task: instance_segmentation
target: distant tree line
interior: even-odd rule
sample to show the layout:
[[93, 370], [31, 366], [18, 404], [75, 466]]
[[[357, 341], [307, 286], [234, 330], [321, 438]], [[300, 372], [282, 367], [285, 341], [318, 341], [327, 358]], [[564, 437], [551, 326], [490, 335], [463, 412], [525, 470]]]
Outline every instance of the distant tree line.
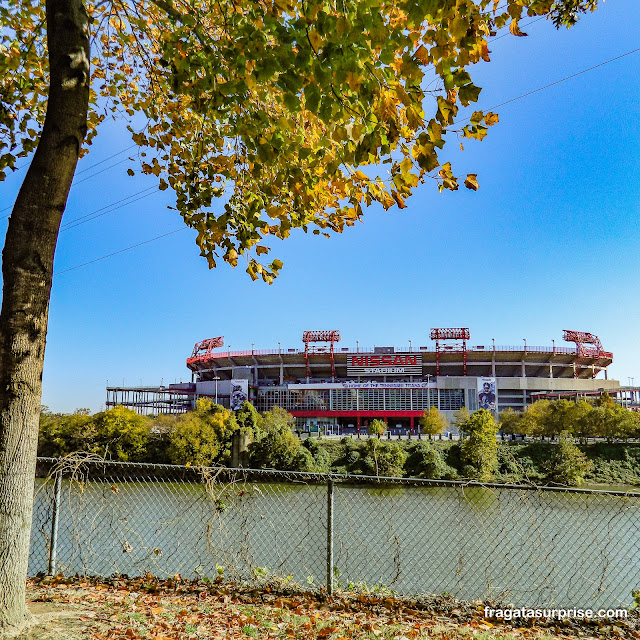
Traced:
[[607, 393], [591, 402], [584, 400], [573, 402], [565, 399], [551, 400], [539, 400], [528, 406], [524, 412], [518, 412], [508, 408], [499, 414], [500, 431], [505, 435], [521, 435], [545, 438], [554, 438], [562, 433], [575, 438], [584, 443], [590, 438], [606, 438], [609, 443], [615, 439], [640, 438], [640, 414], [615, 403]]
[[239, 430], [250, 436], [251, 443], [249, 450], [251, 465], [260, 468], [312, 471], [328, 470], [328, 461], [324, 459], [324, 452], [311, 444], [304, 446], [294, 432], [295, 418], [283, 409], [276, 407], [261, 414], [248, 401], [235, 413], [207, 399], [199, 399], [193, 411], [176, 415], [142, 416], [130, 409], [120, 406], [92, 415], [85, 409], [80, 409], [71, 414], [54, 414], [45, 407], [41, 411], [38, 456], [61, 457], [73, 452], [82, 451], [98, 455], [107, 459], [121, 461], [200, 465], [229, 465], [231, 457], [232, 435]]
[[[484, 482], [500, 479], [534, 478], [539, 482], [579, 485], [592, 470], [592, 464], [574, 442], [575, 437], [583, 441], [590, 437], [601, 436], [609, 439], [637, 437], [640, 431], [638, 415], [617, 405], [606, 395], [595, 403], [539, 400], [522, 413], [509, 409], [501, 413], [498, 422], [490, 412], [483, 410], [470, 413], [465, 408], [455, 413], [454, 425], [465, 435], [462, 441], [438, 446], [430, 440], [445, 429], [446, 422], [436, 409], [426, 410], [420, 422], [422, 432], [430, 439], [410, 442], [384, 441], [386, 424], [378, 419], [369, 424], [370, 438], [363, 442], [345, 437], [341, 443], [324, 441], [317, 438], [301, 440], [295, 433], [295, 418], [279, 406], [260, 414], [248, 401], [235, 413], [207, 399], [199, 399], [194, 411], [177, 415], [142, 416], [122, 406], [92, 415], [88, 410], [80, 409], [71, 414], [55, 414], [42, 407], [38, 452], [40, 456], [60, 457], [73, 452], [82, 451], [119, 461], [230, 466], [233, 433], [239, 431], [249, 439], [249, 463], [250, 467], [297, 471], [332, 472], [377, 476], [398, 477], [407, 476], [440, 479], [466, 478]], [[538, 461], [531, 460], [532, 451], [522, 455], [510, 446], [501, 445], [497, 436], [500, 429], [502, 433], [557, 438], [558, 442]]]

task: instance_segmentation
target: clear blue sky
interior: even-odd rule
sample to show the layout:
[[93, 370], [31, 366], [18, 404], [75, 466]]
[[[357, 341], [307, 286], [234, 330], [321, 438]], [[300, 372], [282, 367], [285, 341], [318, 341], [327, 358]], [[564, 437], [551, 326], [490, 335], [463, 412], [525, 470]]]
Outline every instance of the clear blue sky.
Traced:
[[[477, 171], [481, 190], [439, 194], [433, 184], [422, 185], [403, 210], [368, 209], [364, 222], [329, 240], [298, 233], [283, 243], [272, 241], [272, 256], [282, 258], [286, 266], [273, 286], [252, 282], [243, 270], [224, 266], [210, 272], [194, 243], [195, 234], [189, 229], [54, 278], [42, 401], [56, 411], [73, 411], [76, 407], [103, 408], [106, 384], [149, 385], [190, 379], [184, 363], [196, 341], [221, 334], [232, 349], [300, 346], [304, 329], [341, 329], [344, 346], [367, 345], [427, 345], [431, 326], [469, 326], [472, 344], [520, 344], [539, 345], [562, 344], [562, 328], [595, 332], [615, 358], [608, 374], [626, 384], [630, 375], [640, 384], [640, 203], [640, 97], [638, 93], [639, 52], [499, 108], [500, 120], [483, 142], [467, 141], [463, 153], [452, 138], [441, 159], [451, 159], [458, 174]], [[478, 65], [471, 76], [483, 89], [478, 107], [484, 110], [639, 47], [640, 2], [609, 1], [570, 30], [557, 31], [544, 19], [528, 27], [529, 38], [504, 37], [491, 44], [492, 62]], [[183, 226], [177, 213], [168, 209], [172, 194], [153, 191], [151, 196], [61, 233], [54, 268], [59, 272]], [[108, 168], [127, 154], [85, 170], [131, 144], [122, 122], [105, 125], [87, 158], [82, 160], [63, 220], [64, 224], [154, 184], [152, 179], [126, 176], [127, 162]], [[24, 172], [19, 172], [0, 186], [2, 207], [11, 204]]]

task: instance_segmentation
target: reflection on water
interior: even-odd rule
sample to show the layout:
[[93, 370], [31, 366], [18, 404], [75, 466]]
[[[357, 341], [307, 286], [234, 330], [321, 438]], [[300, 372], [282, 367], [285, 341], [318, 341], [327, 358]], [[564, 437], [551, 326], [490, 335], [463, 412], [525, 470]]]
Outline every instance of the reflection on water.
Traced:
[[[342, 589], [360, 581], [370, 586], [385, 585], [402, 594], [447, 592], [465, 599], [494, 598], [514, 604], [587, 608], [608, 607], [632, 604], [631, 591], [640, 586], [639, 503], [637, 498], [473, 487], [370, 487], [334, 485], [334, 573]], [[174, 575], [215, 577], [222, 568], [228, 578], [250, 578], [256, 568], [305, 584], [323, 586], [326, 574], [327, 540], [327, 486], [282, 483], [215, 486], [210, 495], [201, 484], [169, 482], [122, 482], [108, 480], [77, 486], [63, 483], [58, 546], [58, 568], [65, 573]], [[29, 574], [45, 571], [51, 527], [51, 485], [37, 493]]]

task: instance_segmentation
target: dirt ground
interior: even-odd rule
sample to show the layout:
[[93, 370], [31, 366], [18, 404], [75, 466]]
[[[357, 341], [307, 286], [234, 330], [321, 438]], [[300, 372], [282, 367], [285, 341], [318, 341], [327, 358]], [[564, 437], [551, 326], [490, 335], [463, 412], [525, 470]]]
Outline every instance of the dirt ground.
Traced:
[[381, 594], [337, 595], [330, 598], [264, 585], [259, 590], [239, 586], [184, 581], [178, 576], [170, 580], [161, 580], [148, 576], [144, 578], [99, 580], [57, 578], [28, 581], [28, 605], [35, 622], [18, 636], [19, 640], [135, 640], [139, 638], [159, 640], [232, 640], [247, 639], [408, 640], [427, 638], [435, 640], [539, 640], [621, 638], [640, 639], [640, 619], [635, 611], [626, 620], [544, 622], [520, 627], [509, 624], [497, 624], [484, 618], [483, 603], [464, 603], [450, 597], [438, 596], [408, 601]]

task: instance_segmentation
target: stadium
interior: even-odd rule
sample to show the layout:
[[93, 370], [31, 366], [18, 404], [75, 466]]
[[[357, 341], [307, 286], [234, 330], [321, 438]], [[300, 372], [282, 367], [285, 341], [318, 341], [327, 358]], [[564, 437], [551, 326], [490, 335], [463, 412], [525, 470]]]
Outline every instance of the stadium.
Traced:
[[191, 382], [155, 387], [107, 387], [107, 408], [122, 404], [146, 415], [181, 413], [193, 408], [198, 397], [208, 397], [229, 408], [238, 409], [247, 398], [262, 412], [279, 405], [295, 416], [297, 428], [306, 431], [324, 430], [335, 433], [361, 432], [375, 418], [384, 420], [392, 431], [413, 431], [425, 409], [436, 406], [451, 423], [455, 412], [465, 407], [472, 412], [482, 407], [496, 413], [510, 407], [520, 411], [540, 397], [581, 397], [607, 392], [615, 397], [621, 391], [620, 382], [608, 379], [607, 368], [613, 361], [613, 354], [604, 350], [599, 338], [591, 333], [569, 330], [562, 332], [566, 346], [529, 346], [525, 340], [518, 346], [472, 345], [469, 328], [435, 328], [430, 331], [431, 344], [422, 346], [364, 346], [343, 347], [339, 330], [304, 331], [300, 347], [259, 350], [232, 351], [225, 347], [223, 336], [197, 342], [186, 364], [191, 373]]

